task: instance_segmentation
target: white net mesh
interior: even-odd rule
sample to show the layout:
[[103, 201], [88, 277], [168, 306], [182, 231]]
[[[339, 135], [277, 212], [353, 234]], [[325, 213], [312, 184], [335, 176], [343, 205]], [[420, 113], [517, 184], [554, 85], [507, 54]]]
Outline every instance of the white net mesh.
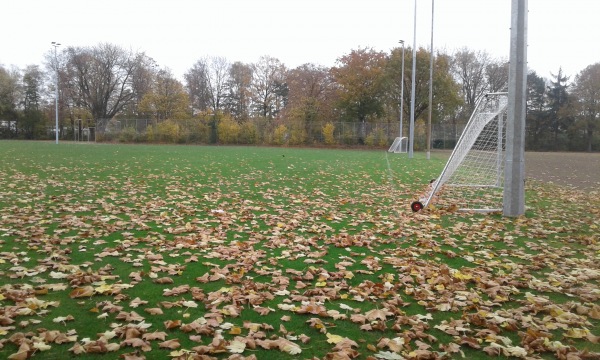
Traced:
[[423, 200], [423, 205], [427, 206], [435, 196], [437, 201], [466, 210], [494, 211], [502, 208], [502, 193], [504, 172], [505, 150], [505, 133], [508, 98], [506, 93], [492, 93], [483, 97], [476, 107], [442, 173], [431, 185], [430, 193]]

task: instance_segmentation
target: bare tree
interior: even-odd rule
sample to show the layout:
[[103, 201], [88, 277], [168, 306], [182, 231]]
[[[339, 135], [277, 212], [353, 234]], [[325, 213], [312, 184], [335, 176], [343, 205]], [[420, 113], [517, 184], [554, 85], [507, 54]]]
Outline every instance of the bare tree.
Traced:
[[187, 71], [184, 77], [186, 84], [186, 88], [193, 113], [205, 111], [211, 107], [211, 98], [209, 86], [208, 71], [208, 65], [206, 59], [200, 59]]
[[459, 85], [466, 104], [466, 112], [471, 115], [478, 101], [488, 90], [488, 85], [486, 79], [486, 68], [490, 63], [490, 56], [485, 52], [477, 52], [464, 48], [454, 55], [452, 65], [453, 72]]
[[266, 118], [272, 118], [283, 109], [287, 100], [287, 85], [285, 81], [286, 68], [278, 59], [268, 56], [262, 56], [257, 63], [252, 66], [253, 70], [253, 74], [251, 86], [252, 92], [252, 101], [257, 115]]
[[225, 104], [225, 109], [231, 113], [239, 122], [245, 120], [249, 117], [251, 93], [251, 87], [253, 75], [253, 70], [251, 66], [240, 62], [235, 62], [230, 66], [228, 80], [226, 84], [226, 91], [224, 99]]
[[498, 92], [507, 91], [508, 85], [509, 62], [505, 60], [493, 60], [485, 68], [487, 88], [487, 92]]
[[140, 112], [139, 107], [145, 95], [151, 92], [154, 85], [157, 79], [158, 73], [158, 65], [155, 60], [148, 56], [144, 52], [136, 55], [135, 59], [136, 65], [133, 69], [131, 87], [133, 94], [133, 98], [131, 102], [123, 108], [123, 115], [129, 118], [139, 118], [143, 116]]
[[225, 95], [226, 85], [228, 80], [230, 63], [223, 57], [211, 57], [209, 61], [208, 72], [208, 86], [210, 94], [211, 105], [214, 113], [221, 110], [223, 99]]
[[97, 131], [103, 133], [109, 120], [116, 115], [136, 97], [133, 88], [133, 76], [138, 65], [136, 61], [136, 55], [115, 45], [105, 43], [91, 48], [75, 47], [68, 48], [67, 72], [74, 92], [74, 100], [89, 110], [96, 122]]

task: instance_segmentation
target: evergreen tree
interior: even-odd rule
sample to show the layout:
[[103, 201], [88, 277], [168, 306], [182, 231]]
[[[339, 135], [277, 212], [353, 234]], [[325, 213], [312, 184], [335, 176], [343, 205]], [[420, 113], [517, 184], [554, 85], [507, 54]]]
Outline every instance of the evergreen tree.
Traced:
[[569, 77], [564, 75], [560, 67], [557, 74], [551, 74], [554, 80], [551, 80], [548, 89], [548, 111], [549, 123], [553, 136], [554, 150], [560, 150], [559, 138], [559, 134], [566, 131], [573, 121], [572, 120], [570, 105], [570, 95], [568, 91], [569, 85], [568, 83]]

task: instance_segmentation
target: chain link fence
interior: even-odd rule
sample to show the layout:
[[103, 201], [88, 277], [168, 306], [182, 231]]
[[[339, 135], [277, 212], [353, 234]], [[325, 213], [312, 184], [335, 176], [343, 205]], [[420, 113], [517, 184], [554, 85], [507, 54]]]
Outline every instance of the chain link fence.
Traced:
[[[374, 147], [387, 147], [400, 135], [399, 123], [383, 122], [344, 122], [286, 123], [273, 120], [259, 119], [238, 123], [232, 120], [225, 126], [223, 121], [195, 119], [157, 122], [149, 119], [121, 119], [108, 121], [105, 131], [97, 137], [98, 141], [192, 143], [211, 144], [215, 143], [222, 144], [291, 145], [307, 145], [332, 144], [352, 146], [363, 145]], [[440, 149], [449, 149], [453, 148], [465, 125], [441, 124], [432, 124], [431, 148]], [[417, 122], [414, 132], [415, 150], [426, 149], [426, 125], [422, 122]], [[327, 124], [334, 127], [328, 136], [324, 129]], [[403, 136], [409, 136], [408, 124], [404, 125]], [[329, 135], [333, 139], [326, 139]]]

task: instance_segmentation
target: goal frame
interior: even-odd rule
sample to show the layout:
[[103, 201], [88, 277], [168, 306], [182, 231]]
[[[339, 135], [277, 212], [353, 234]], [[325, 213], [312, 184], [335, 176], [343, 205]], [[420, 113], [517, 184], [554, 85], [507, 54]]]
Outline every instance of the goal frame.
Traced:
[[388, 152], [395, 153], [408, 153], [408, 138], [406, 137], [396, 137], [394, 141], [388, 150]]
[[[427, 194], [418, 201], [414, 201], [411, 205], [411, 209], [415, 212], [419, 211], [429, 205], [434, 197], [441, 189], [444, 185], [448, 186], [475, 187], [489, 187], [502, 188], [504, 177], [505, 148], [506, 142], [505, 137], [506, 133], [506, 129], [504, 125], [507, 116], [508, 96], [508, 92], [496, 92], [494, 93], [489, 93], [481, 97], [477, 103], [474, 110], [448, 160], [439, 177], [431, 181]], [[494, 120], [498, 122], [497, 128], [496, 149], [496, 184], [470, 184], [452, 185], [446, 184], [459, 167], [469, 152], [477, 141], [479, 136], [486, 126]], [[487, 101], [490, 96], [499, 97], [497, 98], [505, 97], [505, 101], [499, 105], [497, 111], [490, 113], [485, 113], [480, 110], [483, 100]], [[461, 208], [457, 211], [468, 211], [481, 213], [485, 213], [502, 211], [502, 208]], [[482, 114], [490, 116], [483, 119], [477, 117]]]

